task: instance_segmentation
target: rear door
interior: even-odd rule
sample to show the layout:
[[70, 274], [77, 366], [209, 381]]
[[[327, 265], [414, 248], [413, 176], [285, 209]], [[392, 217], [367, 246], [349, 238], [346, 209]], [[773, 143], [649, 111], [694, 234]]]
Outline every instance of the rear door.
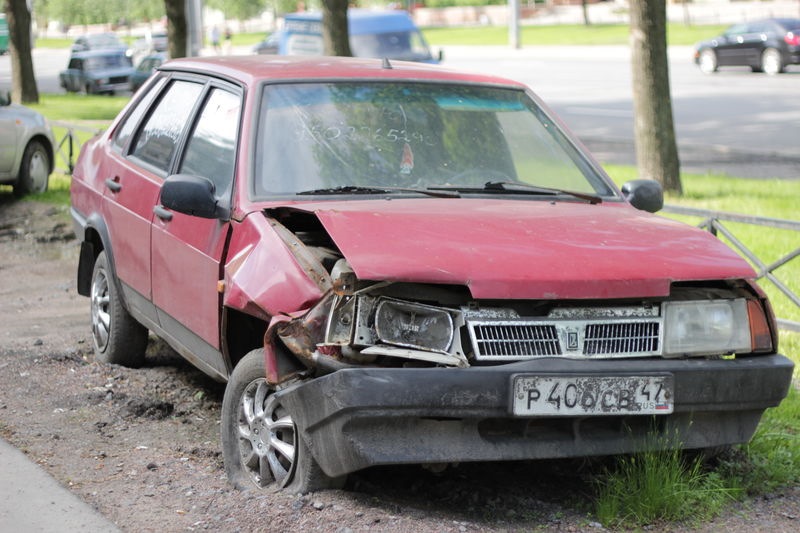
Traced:
[[105, 183], [104, 217], [107, 222], [117, 277], [120, 281], [128, 304], [153, 321], [158, 320], [152, 304], [150, 249], [150, 231], [154, 208], [157, 204], [161, 185], [173, 166], [179, 141], [203, 88], [203, 84], [176, 81], [168, 84], [163, 81], [151, 89], [133, 110], [116, 135], [113, 146], [99, 171]]
[[718, 65], [723, 66], [738, 66], [746, 64], [743, 58], [742, 48], [744, 41], [744, 35], [747, 29], [747, 24], [739, 24], [729, 28], [719, 40], [716, 50]]
[[742, 36], [742, 43], [740, 49], [742, 63], [750, 66], [759, 68], [761, 63], [761, 55], [766, 46], [766, 42], [770, 37], [770, 33], [774, 34], [774, 31], [769, 22], [755, 22], [747, 25], [746, 31]]

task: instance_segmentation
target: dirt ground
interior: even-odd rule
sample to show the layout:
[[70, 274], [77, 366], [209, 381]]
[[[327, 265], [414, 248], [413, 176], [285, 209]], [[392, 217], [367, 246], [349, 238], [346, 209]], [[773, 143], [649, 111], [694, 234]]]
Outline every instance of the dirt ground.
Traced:
[[[579, 462], [544, 462], [462, 465], [438, 474], [416, 467], [378, 468], [352, 475], [345, 489], [300, 496], [272, 490], [239, 492], [229, 487], [223, 469], [218, 432], [223, 386], [204, 376], [155, 339], [151, 339], [146, 367], [135, 370], [95, 362], [89, 335], [89, 302], [74, 291], [78, 249], [67, 210], [32, 202], [15, 202], [8, 191], [0, 195], [0, 434], [82, 499], [126, 531], [315, 531], [345, 533], [361, 531], [446, 532], [489, 531], [603, 531], [591, 515], [590, 492], [591, 475], [600, 467]], [[652, 525], [645, 529], [660, 531], [800, 531], [800, 489], [796, 488], [734, 505], [722, 516], [707, 524]]]

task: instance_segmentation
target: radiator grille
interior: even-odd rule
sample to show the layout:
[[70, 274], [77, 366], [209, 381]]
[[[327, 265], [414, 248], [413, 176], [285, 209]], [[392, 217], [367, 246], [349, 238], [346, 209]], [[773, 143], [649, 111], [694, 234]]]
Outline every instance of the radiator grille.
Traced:
[[588, 355], [609, 354], [636, 354], [653, 353], [659, 350], [659, 322], [637, 322], [633, 323], [587, 324], [584, 346], [584, 354]]
[[621, 358], [660, 355], [662, 330], [660, 318], [650, 319], [618, 320], [560, 320], [468, 321], [467, 324], [476, 360], [517, 360], [529, 358], [552, 356]]
[[478, 324], [472, 328], [475, 344], [476, 352], [482, 356], [494, 358], [544, 356], [562, 354], [555, 325], [530, 325], [526, 324], [516, 325]]

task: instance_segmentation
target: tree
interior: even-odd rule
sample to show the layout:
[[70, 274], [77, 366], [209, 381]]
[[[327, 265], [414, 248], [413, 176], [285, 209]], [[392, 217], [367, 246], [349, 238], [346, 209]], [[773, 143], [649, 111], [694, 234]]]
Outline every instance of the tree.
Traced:
[[39, 97], [37, 85], [34, 73], [31, 49], [31, 14], [28, 7], [27, 0], [5, 0], [4, 7], [9, 33], [9, 46], [12, 71], [12, 102], [26, 104], [39, 102]]
[[665, 190], [680, 195], [682, 191], [670, 93], [666, 39], [666, 0], [630, 1], [630, 36], [632, 51], [632, 68], [637, 166], [640, 177], [658, 180]]
[[583, 15], [584, 23], [587, 26], [591, 25], [591, 22], [589, 18], [588, 9], [588, 0], [582, 0], [582, 11]]
[[169, 57], [176, 58], [186, 57], [187, 53], [187, 25], [185, 5], [185, 0], [164, 0], [167, 19], [167, 26], [169, 49]]
[[347, 16], [348, 0], [322, 0], [323, 26], [323, 38], [326, 55], [345, 56], [352, 56], [349, 41], [349, 33]]

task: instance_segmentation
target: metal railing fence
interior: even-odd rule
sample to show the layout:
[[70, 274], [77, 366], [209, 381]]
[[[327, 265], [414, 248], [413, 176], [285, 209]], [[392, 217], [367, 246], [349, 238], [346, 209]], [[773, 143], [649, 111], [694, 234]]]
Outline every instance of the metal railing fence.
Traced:
[[[665, 205], [663, 211], [674, 214], [698, 217], [703, 219], [698, 226], [717, 236], [722, 235], [728, 240], [732, 247], [749, 260], [755, 267], [757, 274], [757, 279], [767, 279], [796, 306], [800, 309], [800, 296], [796, 293], [777, 277], [774, 271], [800, 256], [800, 246], [790, 251], [771, 263], [767, 264], [763, 261], [735, 235], [732, 230], [724, 225], [722, 221], [758, 226], [762, 227], [800, 232], [800, 222], [766, 217], [759, 217], [687, 207], [670, 205]], [[800, 332], [800, 322], [778, 317], [779, 327], [791, 331]]]
[[[83, 143], [76, 132], [83, 132], [89, 134], [88, 137], [100, 133], [102, 129], [70, 123], [58, 121], [49, 121], [51, 125], [57, 129], [54, 131], [56, 143], [54, 150], [54, 168], [70, 175], [71, 175], [74, 168], [74, 164]], [[60, 128], [66, 130], [63, 135], [57, 130]]]

